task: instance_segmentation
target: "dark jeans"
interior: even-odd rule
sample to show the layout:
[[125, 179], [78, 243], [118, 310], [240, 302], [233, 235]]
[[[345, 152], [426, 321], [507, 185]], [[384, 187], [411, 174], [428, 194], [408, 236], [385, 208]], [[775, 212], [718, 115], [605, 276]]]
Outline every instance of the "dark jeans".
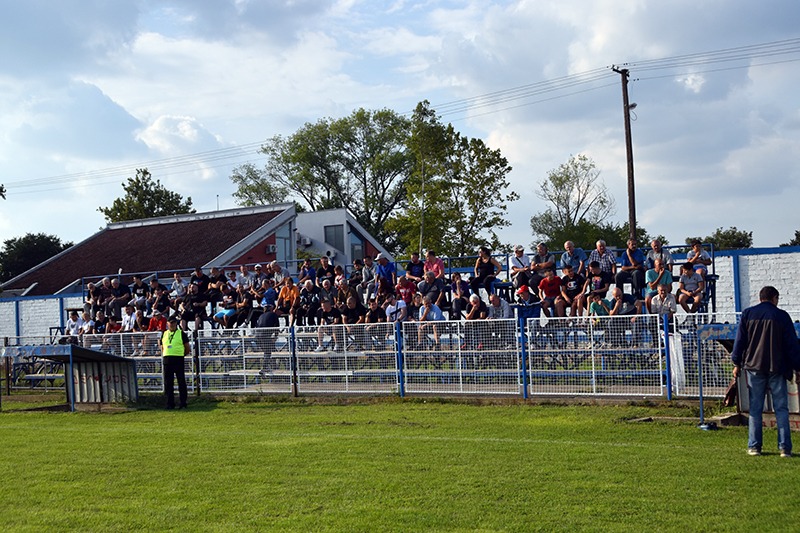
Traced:
[[175, 408], [174, 389], [174, 380], [177, 379], [179, 392], [179, 407], [186, 407], [188, 393], [185, 373], [184, 356], [166, 356], [162, 358], [163, 365], [164, 390], [166, 398], [166, 405], [169, 410]]
[[632, 287], [632, 293], [638, 299], [642, 299], [642, 292], [645, 286], [645, 275], [643, 271], [639, 269], [635, 270], [629, 271], [619, 271], [615, 277], [615, 285], [621, 289], [624, 283], [631, 283]]

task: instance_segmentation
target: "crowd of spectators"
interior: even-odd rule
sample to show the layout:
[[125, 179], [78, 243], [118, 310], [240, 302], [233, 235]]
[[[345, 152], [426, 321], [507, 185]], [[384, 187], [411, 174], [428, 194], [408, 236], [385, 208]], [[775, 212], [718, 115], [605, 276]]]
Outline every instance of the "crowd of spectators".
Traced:
[[[530, 257], [521, 245], [516, 246], [507, 266], [512, 298], [505, 299], [495, 290], [502, 283], [496, 278], [504, 269], [487, 247], [480, 247], [473, 268], [453, 271], [448, 279], [444, 261], [431, 249], [426, 252], [424, 262], [417, 251], [401, 269], [382, 254], [355, 260], [350, 270], [330, 263], [327, 256], [317, 262], [305, 259], [294, 277], [276, 262], [226, 271], [213, 266], [207, 274], [198, 266], [187, 280], [177, 271], [168, 285], [153, 277], [146, 284], [138, 274], [128, 286], [115, 277], [88, 284], [82, 315], [73, 310], [66, 325], [68, 335], [158, 331], [165, 331], [169, 316], [178, 316], [182, 328], [202, 329], [206, 323], [222, 328], [249, 327], [277, 327], [281, 324], [320, 327], [320, 336], [326, 326], [415, 321], [426, 323], [446, 320], [487, 320], [535, 316], [540, 312], [549, 317], [623, 315], [647, 312], [674, 316], [679, 304], [686, 313], [698, 312], [703, 303], [706, 274], [712, 259], [697, 241], [680, 268], [677, 290], [673, 295], [673, 257], [656, 239], [646, 254], [631, 239], [619, 258], [600, 239], [589, 255], [569, 240], [558, 258], [541, 242]], [[436, 334], [436, 328], [419, 327], [419, 335]], [[622, 291], [627, 284], [631, 287], [628, 295]]]

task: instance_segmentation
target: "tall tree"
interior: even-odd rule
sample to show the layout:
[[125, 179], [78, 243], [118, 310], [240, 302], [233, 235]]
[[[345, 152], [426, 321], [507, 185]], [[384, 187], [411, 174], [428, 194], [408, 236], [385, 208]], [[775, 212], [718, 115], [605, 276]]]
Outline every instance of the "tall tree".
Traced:
[[339, 120], [322, 119], [313, 124], [308, 123], [289, 137], [276, 136], [263, 145], [261, 150], [268, 158], [264, 169], [248, 169], [232, 179], [237, 186], [234, 196], [241, 205], [272, 204], [277, 197], [296, 199], [301, 206], [313, 211], [324, 209], [346, 207], [369, 233], [384, 242], [391, 235], [384, 226], [392, 212], [401, 205], [405, 197], [405, 182], [408, 177], [411, 160], [406, 148], [410, 125], [407, 119], [390, 110], [371, 111], [360, 109]]
[[689, 245], [693, 239], [697, 239], [704, 243], [713, 243], [716, 250], [726, 250], [751, 248], [753, 243], [752, 232], [748, 232], [744, 230], [738, 230], [734, 225], [726, 229], [718, 228], [710, 235], [704, 238], [696, 237], [687, 237], [685, 241]]
[[142, 219], [197, 212], [192, 208], [192, 200], [190, 196], [184, 201], [180, 194], [167, 190], [159, 180], [153, 180], [151, 175], [147, 169], [137, 169], [135, 177], [128, 179], [127, 183], [122, 185], [125, 192], [125, 197], [115, 199], [110, 207], [99, 207], [98, 211], [103, 213], [108, 223]]
[[62, 243], [59, 237], [42, 233], [35, 234], [29, 233], [21, 237], [5, 240], [0, 255], [0, 280], [4, 282], [11, 279], [72, 246], [72, 242]]
[[552, 243], [560, 240], [562, 235], [574, 235], [575, 242], [585, 239], [598, 232], [608, 231], [608, 219], [615, 214], [615, 203], [606, 186], [600, 178], [600, 173], [595, 164], [589, 157], [581, 154], [571, 157], [567, 162], [548, 172], [547, 177], [539, 183], [537, 195], [551, 205], [543, 212], [537, 213], [531, 218], [530, 225], [536, 239]]

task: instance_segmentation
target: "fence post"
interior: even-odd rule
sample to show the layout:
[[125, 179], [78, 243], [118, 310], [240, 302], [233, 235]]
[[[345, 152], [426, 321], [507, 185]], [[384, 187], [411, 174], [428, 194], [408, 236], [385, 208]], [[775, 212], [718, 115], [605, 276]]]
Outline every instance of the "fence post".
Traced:
[[521, 391], [524, 399], [528, 399], [529, 395], [528, 386], [527, 357], [527, 339], [525, 325], [525, 317], [518, 317], [518, 338], [521, 349], [520, 352], [521, 376]]
[[293, 397], [298, 397], [299, 393], [298, 388], [298, 365], [296, 353], [296, 346], [295, 327], [293, 324], [289, 329], [290, 368], [291, 380], [291, 393]]
[[404, 370], [403, 349], [402, 322], [397, 321], [395, 324], [396, 354], [397, 375], [398, 383], [398, 393], [402, 399], [405, 395], [405, 377]]
[[665, 358], [666, 378], [667, 400], [672, 400], [672, 384], [670, 355], [669, 328], [668, 314], [667, 316], [666, 314], [661, 316], [662, 323], [663, 327], [662, 326], [665, 350], [664, 348]]
[[700, 420], [698, 427], [705, 430], [710, 429], [710, 425], [706, 424], [704, 418], [703, 382], [702, 365], [702, 359], [700, 335], [697, 335], [697, 354], [698, 376], [698, 390], [699, 398]]
[[199, 335], [197, 330], [193, 330], [192, 335], [194, 342], [193, 358], [194, 372], [195, 396], [200, 396], [201, 392], [201, 386], [200, 351]]

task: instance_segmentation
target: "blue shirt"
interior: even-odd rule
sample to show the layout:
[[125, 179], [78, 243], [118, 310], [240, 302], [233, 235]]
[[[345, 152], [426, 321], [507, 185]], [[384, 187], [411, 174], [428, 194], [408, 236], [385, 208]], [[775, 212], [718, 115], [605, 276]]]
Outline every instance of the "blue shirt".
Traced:
[[[428, 311], [426, 319], [428, 321], [441, 321], [445, 320], [443, 313], [437, 305], [432, 303]], [[420, 313], [420, 316], [423, 316], [425, 307], [424, 305]]]
[[581, 262], [584, 262], [584, 271], [588, 265], [585, 264], [587, 260], [587, 256], [582, 248], [575, 248], [574, 252], [571, 257], [566, 251], [561, 256], [560, 264], [561, 268], [570, 264], [574, 269], [576, 273], [583, 273], [579, 270]]
[[384, 265], [378, 264], [376, 269], [376, 273], [378, 277], [385, 279], [390, 282], [394, 283], [394, 279], [393, 275], [396, 271], [396, 265], [392, 262], [388, 262]]
[[[637, 248], [633, 253], [633, 258], [638, 264], [638, 268], [644, 268], [644, 263], [645, 259], [641, 249]], [[627, 249], [621, 253], [620, 260], [621, 266], [626, 267], [633, 266], [630, 261], [628, 257], [628, 251]]]

